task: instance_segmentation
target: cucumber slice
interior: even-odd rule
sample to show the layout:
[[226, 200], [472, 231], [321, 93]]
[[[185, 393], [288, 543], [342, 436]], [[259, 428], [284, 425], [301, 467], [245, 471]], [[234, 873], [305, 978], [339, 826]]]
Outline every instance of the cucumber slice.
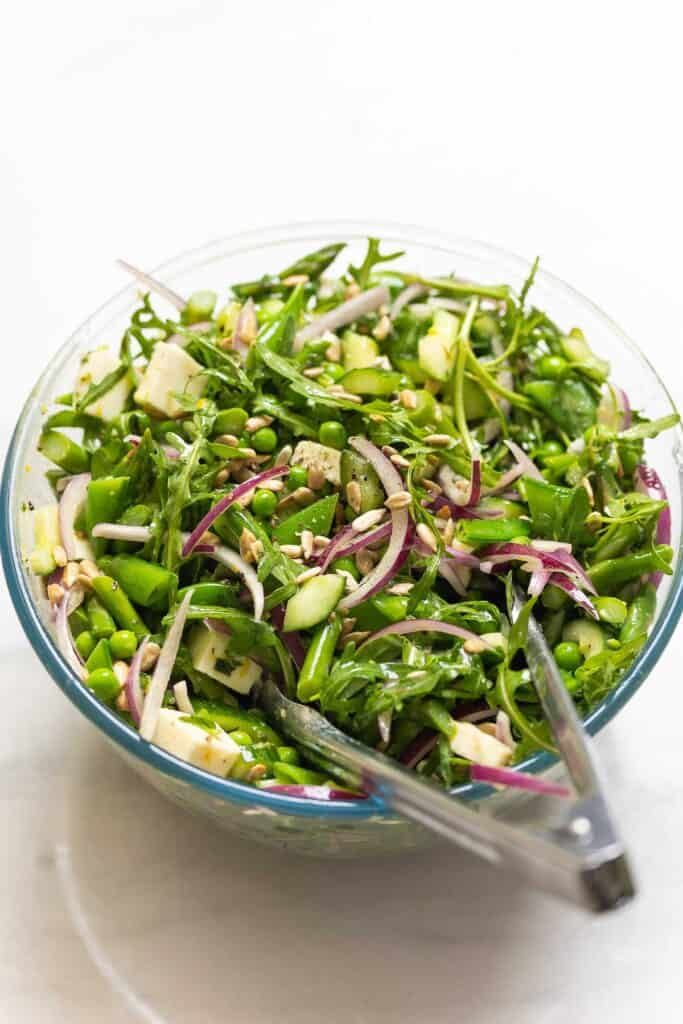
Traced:
[[347, 373], [339, 382], [344, 389], [352, 394], [378, 396], [382, 397], [387, 396], [399, 389], [401, 378], [400, 374], [393, 371], [371, 367], [354, 369]]
[[327, 574], [312, 578], [302, 585], [297, 592], [287, 603], [283, 627], [285, 632], [310, 628], [322, 622], [336, 607], [344, 591], [344, 579], [336, 574]]
[[575, 642], [584, 658], [587, 658], [602, 652], [606, 644], [605, 636], [601, 628], [596, 623], [586, 620], [575, 620], [565, 625], [562, 634], [562, 640]]
[[455, 347], [460, 325], [458, 318], [445, 310], [435, 310], [432, 325], [427, 333], [419, 342], [418, 349], [420, 366], [431, 378], [444, 382], [450, 378], [455, 359]]
[[328, 536], [334, 519], [338, 498], [336, 494], [324, 498], [305, 508], [293, 514], [277, 526], [273, 531], [273, 537], [279, 544], [297, 544], [300, 540], [301, 532], [306, 529], [310, 530], [316, 535]]
[[374, 469], [367, 460], [351, 449], [347, 449], [341, 455], [340, 469], [341, 485], [345, 490], [349, 483], [355, 480], [359, 483], [361, 491], [361, 499], [360, 514], [382, 506], [386, 496], [378, 477]]
[[344, 366], [347, 371], [371, 367], [380, 354], [378, 345], [374, 339], [366, 335], [362, 335], [348, 330], [344, 335], [342, 342], [344, 361]]

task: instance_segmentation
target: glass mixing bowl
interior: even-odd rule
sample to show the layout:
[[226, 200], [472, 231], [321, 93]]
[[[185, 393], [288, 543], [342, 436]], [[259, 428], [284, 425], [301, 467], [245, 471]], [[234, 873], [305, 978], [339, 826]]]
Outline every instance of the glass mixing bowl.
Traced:
[[[35, 450], [46, 406], [59, 394], [72, 390], [81, 354], [99, 344], [118, 342], [136, 301], [137, 286], [130, 283], [82, 325], [53, 357], [28, 397], [14, 433], [5, 464], [0, 501], [0, 543], [7, 582], [19, 619], [38, 657], [67, 697], [111, 742], [139, 773], [172, 799], [243, 835], [310, 854], [353, 856], [360, 853], [404, 849], [423, 845], [429, 837], [423, 828], [394, 815], [378, 800], [324, 803], [282, 796], [208, 774], [145, 742], [75, 678], [55, 645], [50, 609], [25, 567], [25, 557], [32, 545], [30, 508], [54, 500], [42, 473], [46, 465]], [[455, 272], [467, 278], [488, 282], [507, 282], [518, 288], [528, 273], [529, 262], [493, 247], [416, 228], [391, 224], [332, 222], [275, 227], [242, 234], [190, 251], [158, 268], [156, 276], [183, 294], [207, 286], [224, 295], [231, 281], [252, 279], [290, 263], [307, 251], [339, 239], [348, 242], [346, 256], [359, 263], [367, 235], [382, 237], [391, 249], [406, 249], [401, 265], [431, 275]], [[664, 385], [641, 352], [608, 317], [591, 302], [551, 274], [541, 270], [536, 278], [532, 299], [565, 329], [580, 325], [597, 353], [611, 360], [614, 381], [628, 392], [635, 407], [654, 419], [672, 411], [673, 404]], [[671, 505], [675, 559], [673, 576], [665, 577], [658, 593], [657, 613], [648, 643], [619, 685], [590, 715], [585, 724], [592, 734], [603, 728], [647, 678], [671, 636], [683, 608], [683, 565], [680, 540], [683, 485], [681, 430], [670, 431], [649, 443], [648, 457], [665, 482]], [[470, 783], [453, 791], [494, 813], [514, 798], [509, 793]], [[525, 772], [551, 772], [558, 762], [547, 753], [538, 753], [519, 765]]]

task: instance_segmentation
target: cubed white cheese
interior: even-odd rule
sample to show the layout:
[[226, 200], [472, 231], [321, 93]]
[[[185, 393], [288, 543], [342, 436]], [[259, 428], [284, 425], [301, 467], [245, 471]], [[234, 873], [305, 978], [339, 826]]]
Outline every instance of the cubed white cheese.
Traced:
[[[228, 672], [216, 666], [226, 655], [230, 637], [213, 631], [202, 625], [198, 625], [193, 629], [188, 642], [193, 664], [195, 668], [233, 690], [242, 694], [248, 694], [253, 686], [261, 677], [261, 667], [247, 657], [237, 659], [234, 667]], [[228, 654], [229, 661], [236, 660]]]
[[183, 415], [184, 410], [173, 394], [182, 393], [198, 399], [206, 386], [206, 377], [201, 374], [202, 367], [178, 345], [162, 342], [158, 342], [154, 347], [151, 358], [135, 393], [135, 401], [152, 414], [173, 418]]
[[[106, 345], [87, 353], [82, 357], [74, 392], [77, 401], [84, 397], [90, 387], [101, 382], [106, 376], [116, 370], [120, 363], [118, 355]], [[133, 386], [130, 373], [118, 381], [116, 385], [86, 408], [87, 413], [107, 421], [114, 419], [123, 411]]]
[[312, 441], [304, 440], [298, 443], [290, 460], [292, 465], [301, 465], [308, 469], [317, 468], [322, 471], [326, 480], [333, 485], [339, 486], [341, 481], [340, 474], [340, 468], [341, 452], [330, 447]]
[[189, 763], [226, 779], [240, 754], [240, 747], [224, 732], [208, 732], [199, 726], [184, 720], [187, 716], [182, 712], [167, 708], [161, 708], [152, 742], [172, 754]]
[[468, 759], [478, 764], [493, 767], [500, 767], [508, 763], [512, 755], [511, 749], [494, 737], [487, 734], [472, 723], [464, 722], [458, 722], [456, 731], [450, 741], [451, 750], [458, 756]]

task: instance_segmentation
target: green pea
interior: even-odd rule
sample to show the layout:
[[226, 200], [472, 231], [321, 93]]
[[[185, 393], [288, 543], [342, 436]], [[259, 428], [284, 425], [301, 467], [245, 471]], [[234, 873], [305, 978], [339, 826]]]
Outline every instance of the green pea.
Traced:
[[565, 372], [568, 366], [567, 360], [560, 356], [554, 355], [545, 355], [538, 360], [534, 366], [534, 371], [536, 375], [542, 378], [555, 380], [561, 377]]
[[117, 659], [126, 660], [132, 657], [137, 649], [137, 638], [134, 632], [127, 630], [118, 630], [109, 639], [110, 648], [112, 656]]
[[569, 693], [573, 694], [580, 690], [581, 686], [580, 682], [571, 672], [561, 669], [560, 672], [564, 683]]
[[556, 441], [550, 440], [545, 442], [536, 450], [535, 455], [541, 462], [545, 462], [546, 460], [555, 456], [563, 454], [564, 449], [560, 443]]
[[85, 681], [87, 687], [90, 688], [99, 699], [105, 702], [111, 702], [117, 697], [121, 689], [121, 685], [112, 670], [108, 668], [99, 668], [90, 672]]
[[215, 419], [213, 430], [214, 434], [228, 434], [239, 435], [243, 430], [248, 418], [248, 413], [243, 409], [239, 407], [235, 407], [219, 411]]
[[575, 670], [582, 664], [583, 660], [578, 644], [571, 641], [565, 641], [556, 645], [553, 652], [559, 668], [571, 672]]
[[332, 420], [323, 422], [320, 426], [318, 435], [320, 443], [324, 445], [342, 451], [346, 445], [347, 437], [345, 428], [341, 422]]
[[251, 503], [251, 510], [257, 517], [266, 518], [272, 516], [276, 509], [277, 505], [277, 498], [274, 492], [265, 489], [261, 489], [256, 491]]
[[345, 374], [345, 369], [340, 363], [324, 362], [323, 367], [326, 375], [335, 382], [339, 381]]
[[294, 490], [300, 487], [307, 486], [308, 478], [308, 471], [305, 466], [295, 465], [290, 468], [287, 480], [288, 480], [288, 485], [291, 490]]
[[75, 638], [75, 646], [84, 661], [88, 659], [94, 648], [96, 643], [95, 637], [93, 635], [89, 630], [84, 630]]
[[251, 445], [258, 453], [269, 453], [275, 450], [278, 440], [276, 432], [271, 427], [263, 427], [256, 431], [251, 436]]

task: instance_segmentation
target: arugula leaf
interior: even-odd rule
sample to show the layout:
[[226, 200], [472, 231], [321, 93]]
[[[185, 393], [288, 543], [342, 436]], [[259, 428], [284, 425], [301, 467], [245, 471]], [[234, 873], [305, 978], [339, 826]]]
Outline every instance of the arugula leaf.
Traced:
[[589, 499], [586, 490], [581, 486], [568, 488], [524, 477], [524, 486], [532, 520], [533, 535], [545, 539], [559, 540], [576, 545], [591, 543], [593, 538], [586, 526], [586, 520], [591, 511]]
[[349, 272], [361, 289], [366, 289], [371, 274], [374, 267], [382, 263], [392, 261], [404, 255], [404, 251], [397, 251], [384, 255], [380, 254], [380, 239], [369, 236], [368, 241], [367, 250], [363, 262], [360, 267], [349, 265]]
[[631, 664], [647, 640], [647, 633], [644, 633], [615, 650], [605, 650], [589, 658], [576, 671], [575, 675], [582, 687], [585, 700], [591, 706], [600, 702], [616, 685], [621, 677]]
[[617, 435], [620, 441], [637, 441], [654, 438], [664, 431], [673, 427], [679, 423], [680, 417], [676, 412], [656, 420], [641, 422], [621, 432]]
[[295, 437], [304, 437], [318, 440], [318, 431], [314, 422], [298, 412], [294, 412], [282, 402], [271, 395], [260, 393], [253, 402], [253, 412], [264, 413], [276, 419], [289, 429]]
[[359, 407], [354, 403], [338, 396], [331, 394], [324, 388], [311, 379], [307, 378], [298, 370], [293, 361], [264, 346], [258, 350], [258, 355], [263, 362], [271, 371], [289, 382], [294, 391], [316, 403], [326, 406], [344, 409], [351, 411], [358, 411]]

